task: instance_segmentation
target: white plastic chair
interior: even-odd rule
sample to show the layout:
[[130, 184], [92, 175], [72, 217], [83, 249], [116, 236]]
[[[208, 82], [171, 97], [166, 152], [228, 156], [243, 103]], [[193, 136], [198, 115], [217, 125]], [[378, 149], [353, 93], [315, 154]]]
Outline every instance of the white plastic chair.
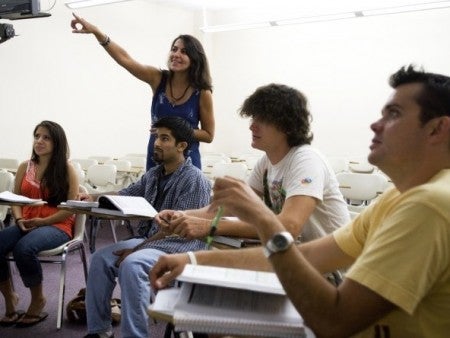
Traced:
[[136, 181], [136, 179], [137, 179], [145, 173], [146, 169], [146, 157], [138, 156], [125, 156], [118, 159], [121, 160], [126, 160], [130, 162], [131, 162], [131, 170]]
[[[387, 180], [385, 176], [376, 173], [372, 174], [368, 174], [348, 172], [341, 172], [336, 175], [341, 192], [349, 205], [363, 207], [367, 205], [375, 198], [384, 191], [387, 184]], [[360, 211], [361, 208], [354, 208], [354, 211]]]
[[[14, 175], [11, 173], [3, 169], [0, 169], [0, 192], [7, 191], [13, 191], [14, 183]], [[3, 206], [0, 206], [0, 229], [4, 227], [4, 222], [8, 214], [9, 210], [9, 206], [5, 205], [1, 205]]]
[[82, 168], [80, 163], [75, 161], [70, 161], [70, 162], [75, 170], [78, 178], [79, 184], [83, 185], [85, 181], [85, 173], [83, 169]]
[[331, 157], [327, 157], [327, 160], [333, 170], [335, 174], [342, 172], [346, 172], [349, 171], [349, 165], [348, 161], [345, 157], [333, 156]]
[[86, 172], [90, 166], [99, 164], [98, 163], [98, 161], [94, 159], [80, 158], [76, 158], [71, 160], [72, 163], [76, 162], [80, 164], [82, 169]]
[[[77, 214], [75, 221], [73, 239], [56, 248], [39, 252], [38, 258], [41, 263], [47, 263], [58, 264], [61, 266], [60, 270], [58, 298], [58, 304], [57, 321], [56, 326], [58, 330], [61, 328], [63, 319], [65, 291], [66, 270], [66, 262], [68, 254], [75, 251], [78, 251], [82, 263], [85, 282], [87, 282], [88, 267], [86, 257], [85, 246], [83, 241], [84, 237], [86, 218], [86, 214]], [[15, 261], [11, 254], [6, 258], [10, 261]], [[84, 187], [80, 185], [80, 192], [86, 192]]]
[[[99, 194], [106, 193], [114, 191], [115, 192], [121, 189], [121, 184], [116, 184], [117, 170], [116, 166], [113, 164], [97, 164], [89, 167], [86, 176], [85, 186], [90, 194]], [[94, 219], [92, 222], [93, 229], [89, 230], [95, 234], [89, 238], [94, 238], [100, 224], [101, 220], [99, 219]], [[117, 242], [117, 237], [115, 229], [117, 225], [115, 220], [111, 219], [109, 222], [113, 236], [114, 242]], [[90, 249], [92, 253], [95, 249], [95, 243], [90, 243]], [[130, 223], [126, 225], [130, 233], [133, 234]]]
[[99, 164], [103, 164], [110, 160], [112, 160], [112, 157], [110, 156], [103, 156], [99, 155], [97, 156], [89, 156], [88, 159], [93, 159], [97, 161], [98, 163]]
[[218, 162], [213, 165], [211, 175], [213, 179], [218, 177], [229, 176], [243, 180], [247, 178], [248, 169], [246, 165], [242, 162], [236, 162], [226, 163]]
[[111, 164], [116, 166], [117, 171], [116, 180], [116, 185], [120, 186], [121, 188], [124, 187], [128, 186], [130, 184], [135, 180], [135, 176], [133, 176], [131, 171], [132, 167], [131, 162], [127, 160], [122, 160], [112, 159], [114, 160], [109, 160], [104, 163], [104, 164], [109, 165]]
[[367, 159], [350, 159], [348, 163], [348, 167], [349, 171], [357, 173], [366, 173], [366, 174], [370, 173], [374, 173], [375, 169], [375, 166], [374, 166], [367, 161]]
[[127, 157], [142, 157], [146, 159], [147, 158], [147, 154], [143, 153], [128, 153], [124, 156]]
[[206, 154], [201, 154], [201, 159], [202, 171], [208, 179], [213, 180], [213, 176], [212, 172], [214, 164], [219, 163], [231, 163], [231, 159], [224, 154], [220, 153], [204, 153]]
[[17, 170], [18, 167], [20, 163], [19, 162], [17, 159], [7, 158], [0, 158], [0, 168], [5, 169]]
[[111, 164], [96, 164], [91, 166], [87, 169], [84, 186], [88, 189], [89, 194], [100, 194], [106, 192], [116, 191], [120, 188], [116, 184], [117, 169], [115, 165]]

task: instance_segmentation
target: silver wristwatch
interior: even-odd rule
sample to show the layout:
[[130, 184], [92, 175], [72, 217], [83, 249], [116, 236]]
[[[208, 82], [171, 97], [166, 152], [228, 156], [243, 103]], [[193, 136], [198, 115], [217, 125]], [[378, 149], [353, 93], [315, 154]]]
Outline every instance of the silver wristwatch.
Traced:
[[291, 234], [287, 231], [283, 231], [283, 232], [276, 233], [266, 244], [264, 248], [263, 248], [265, 256], [268, 257], [277, 252], [285, 251], [286, 250], [294, 243], [294, 239]]

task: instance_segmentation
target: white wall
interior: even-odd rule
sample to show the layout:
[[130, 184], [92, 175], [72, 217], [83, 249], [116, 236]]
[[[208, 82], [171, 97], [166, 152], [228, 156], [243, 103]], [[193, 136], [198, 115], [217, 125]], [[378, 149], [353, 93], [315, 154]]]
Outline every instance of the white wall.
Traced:
[[[250, 150], [250, 135], [248, 131], [248, 121], [242, 119], [235, 113], [243, 101], [258, 86], [273, 82], [283, 83], [297, 87], [308, 96], [313, 117], [314, 145], [328, 155], [365, 156], [372, 136], [368, 125], [378, 117], [382, 105], [391, 91], [387, 84], [387, 76], [401, 66], [412, 62], [424, 66], [426, 70], [450, 74], [450, 48], [447, 37], [450, 26], [450, 9], [303, 25], [219, 33], [204, 36], [196, 27], [202, 24], [198, 13], [147, 3], [141, 0], [112, 5], [95, 7], [76, 11], [81, 15], [99, 26], [139, 61], [164, 67], [171, 40], [180, 33], [191, 33], [202, 39], [210, 61], [214, 85], [214, 102], [216, 118], [216, 138], [212, 145], [202, 145], [203, 150], [215, 150], [230, 153]], [[31, 148], [31, 131], [41, 119], [51, 119], [61, 123], [68, 135], [73, 157], [103, 154], [120, 156], [128, 152], [145, 152], [148, 134], [151, 93], [147, 85], [135, 79], [113, 62], [92, 36], [72, 34], [69, 25], [71, 12], [58, 1], [50, 18], [11, 21], [18, 36], [0, 45], [0, 94], [1, 130], [0, 157], [28, 158]]]

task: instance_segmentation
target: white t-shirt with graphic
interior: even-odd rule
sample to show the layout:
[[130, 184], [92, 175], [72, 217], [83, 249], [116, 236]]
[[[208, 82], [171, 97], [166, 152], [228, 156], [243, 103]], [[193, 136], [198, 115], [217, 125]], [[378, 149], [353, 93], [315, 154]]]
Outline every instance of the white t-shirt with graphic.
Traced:
[[285, 200], [293, 196], [310, 196], [318, 200], [318, 204], [303, 228], [301, 240], [306, 242], [323, 236], [350, 222], [349, 214], [346, 203], [339, 189], [339, 185], [332, 169], [320, 152], [309, 145], [305, 145], [292, 148], [282, 160], [273, 166], [265, 154], [257, 163], [248, 180], [249, 185], [255, 190], [264, 194], [264, 174], [267, 170], [267, 188], [270, 199], [271, 209], [277, 214], [281, 211]]

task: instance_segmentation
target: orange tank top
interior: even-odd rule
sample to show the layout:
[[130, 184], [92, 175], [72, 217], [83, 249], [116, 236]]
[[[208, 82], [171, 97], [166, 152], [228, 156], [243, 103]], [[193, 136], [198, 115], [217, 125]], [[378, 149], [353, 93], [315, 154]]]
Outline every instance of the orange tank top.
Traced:
[[[34, 162], [30, 160], [27, 167], [26, 173], [21, 183], [21, 194], [30, 198], [36, 198], [45, 199], [47, 191], [42, 192], [41, 189], [40, 182], [36, 178], [36, 166]], [[23, 217], [26, 219], [37, 218], [35, 217], [42, 218], [48, 217], [59, 211], [57, 207], [45, 204], [41, 206], [23, 206], [22, 209]], [[65, 232], [72, 238], [73, 236], [73, 229], [75, 222], [75, 215], [71, 215], [63, 221], [51, 225]]]

